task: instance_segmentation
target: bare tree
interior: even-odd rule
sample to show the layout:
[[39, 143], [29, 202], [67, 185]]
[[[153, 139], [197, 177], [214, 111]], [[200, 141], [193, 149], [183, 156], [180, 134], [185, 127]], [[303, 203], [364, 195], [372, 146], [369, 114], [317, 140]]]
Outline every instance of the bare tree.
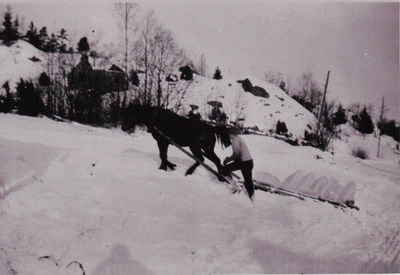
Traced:
[[196, 66], [195, 67], [196, 72], [200, 75], [206, 77], [207, 71], [207, 66], [206, 59], [204, 55], [205, 54], [201, 54], [198, 65]]
[[128, 71], [128, 54], [129, 40], [129, 36], [133, 34], [131, 33], [136, 31], [136, 22], [134, 17], [136, 14], [135, 8], [136, 10], [137, 5], [136, 3], [128, 2], [123, 3], [115, 3], [115, 10], [118, 15], [121, 24], [124, 31], [124, 42], [125, 46], [124, 61], [124, 66], [125, 72], [127, 75]]
[[138, 38], [135, 44], [134, 48], [136, 65], [143, 71], [144, 77], [144, 81], [143, 85], [139, 89], [139, 98], [143, 103], [148, 104], [151, 102], [151, 79], [149, 83], [150, 75], [150, 57], [149, 59], [152, 44], [155, 30], [156, 28], [156, 21], [153, 12], [147, 12], [142, 21], [141, 28], [139, 32]]
[[245, 115], [244, 111], [246, 104], [246, 100], [245, 93], [241, 92], [239, 92], [235, 98], [234, 105], [233, 112], [235, 116], [235, 123], [239, 123], [239, 119], [241, 119], [245, 118], [246, 113]]
[[168, 93], [175, 91], [175, 89], [166, 89], [167, 85], [165, 81], [166, 76], [171, 73], [188, 60], [185, 55], [183, 50], [176, 43], [171, 32], [167, 30], [156, 21], [153, 11], [145, 14], [139, 35], [134, 47], [135, 51], [135, 59], [139, 70], [143, 72], [144, 83], [140, 85], [138, 94], [139, 100], [146, 104], [154, 103], [158, 106], [165, 105], [166, 99], [169, 98]]
[[156, 30], [154, 41], [154, 60], [155, 74], [157, 81], [157, 106], [162, 106], [162, 97], [166, 98], [166, 96], [162, 89], [162, 81], [168, 74], [173, 72], [174, 70], [185, 62], [186, 62], [186, 58], [183, 50], [179, 48], [174, 39], [171, 32], [165, 29], [161, 26], [158, 26]]
[[185, 81], [180, 83], [182, 85], [174, 85], [172, 90], [171, 88], [167, 93], [165, 97], [165, 100], [163, 104], [166, 108], [171, 110], [176, 113], [178, 113], [182, 108], [183, 100], [192, 82], [188, 81]]
[[279, 87], [282, 81], [285, 82], [283, 73], [274, 71], [269, 71], [266, 73], [264, 73], [264, 78], [266, 81]]
[[293, 97], [307, 109], [315, 115], [318, 115], [318, 107], [321, 106], [323, 94], [312, 73], [311, 72], [307, 72], [302, 74], [302, 75], [297, 81], [296, 88]]

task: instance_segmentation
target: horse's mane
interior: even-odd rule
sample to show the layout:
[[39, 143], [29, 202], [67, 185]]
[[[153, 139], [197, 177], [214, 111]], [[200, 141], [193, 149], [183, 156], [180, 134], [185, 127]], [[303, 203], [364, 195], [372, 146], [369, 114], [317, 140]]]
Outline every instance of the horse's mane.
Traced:
[[231, 142], [229, 134], [229, 129], [227, 126], [223, 125], [208, 125], [213, 128], [214, 132], [218, 142], [226, 148], [227, 147], [231, 145]]

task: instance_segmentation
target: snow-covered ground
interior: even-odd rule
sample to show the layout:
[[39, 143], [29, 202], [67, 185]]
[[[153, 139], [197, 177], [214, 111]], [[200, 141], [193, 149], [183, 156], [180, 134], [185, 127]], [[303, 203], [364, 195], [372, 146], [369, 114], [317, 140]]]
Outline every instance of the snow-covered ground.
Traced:
[[[399, 156], [393, 153], [393, 142], [384, 138], [382, 144], [382, 160], [373, 156], [375, 140], [353, 136], [336, 144], [337, 152], [333, 155], [308, 147], [295, 147], [270, 137], [244, 136], [255, 160], [254, 178], [262, 178], [263, 173], [269, 173], [282, 180], [297, 170], [333, 177], [340, 181], [354, 181], [356, 185], [356, 204], [361, 210], [342, 210], [325, 203], [288, 197], [256, 191], [254, 204], [243, 194], [234, 194], [200, 166], [192, 176], [184, 177], [184, 171], [194, 162], [171, 145], [168, 158], [178, 165], [175, 171], [160, 171], [157, 144], [146, 132], [139, 132], [130, 136], [120, 131], [95, 128], [73, 123], [56, 122], [45, 118], [34, 118], [0, 113], [0, 274], [82, 274], [82, 268], [88, 274], [199, 274], [222, 273], [277, 273], [400, 272], [400, 223]], [[371, 151], [370, 160], [356, 159], [350, 155], [355, 143]], [[217, 145], [217, 154], [222, 157], [230, 153]]]

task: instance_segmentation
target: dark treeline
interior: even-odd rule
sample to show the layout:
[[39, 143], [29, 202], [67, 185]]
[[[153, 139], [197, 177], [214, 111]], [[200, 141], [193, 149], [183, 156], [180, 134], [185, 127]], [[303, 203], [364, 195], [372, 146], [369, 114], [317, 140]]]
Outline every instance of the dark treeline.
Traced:
[[37, 48], [45, 52], [60, 52], [65, 53], [74, 50], [71, 48], [67, 49], [67, 42], [69, 38], [66, 30], [63, 28], [57, 33], [48, 34], [47, 28], [48, 27], [44, 26], [39, 29], [31, 21], [25, 34], [20, 32], [20, 25], [18, 15], [16, 15], [14, 19], [12, 8], [8, 5], [4, 13], [3, 20], [0, 30], [0, 39], [5, 45], [9, 46], [18, 40], [22, 39], [28, 42]]

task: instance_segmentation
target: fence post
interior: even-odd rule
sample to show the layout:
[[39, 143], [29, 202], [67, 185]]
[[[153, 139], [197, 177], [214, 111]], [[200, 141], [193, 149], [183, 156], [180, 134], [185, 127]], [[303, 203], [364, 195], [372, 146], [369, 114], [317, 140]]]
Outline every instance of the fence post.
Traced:
[[325, 103], [326, 96], [328, 83], [330, 74], [330, 70], [329, 72], [328, 70], [327, 77], [325, 85], [323, 99], [319, 115], [318, 122], [317, 126], [318, 138], [320, 138], [320, 125], [323, 111]]
[[[382, 123], [383, 116], [384, 110], [384, 96], [382, 99], [382, 105], [381, 109], [380, 118], [378, 125], [379, 127], [379, 123]], [[377, 153], [377, 157], [379, 157], [380, 147], [381, 135], [381, 131], [378, 126], [379, 131], [378, 144]]]

